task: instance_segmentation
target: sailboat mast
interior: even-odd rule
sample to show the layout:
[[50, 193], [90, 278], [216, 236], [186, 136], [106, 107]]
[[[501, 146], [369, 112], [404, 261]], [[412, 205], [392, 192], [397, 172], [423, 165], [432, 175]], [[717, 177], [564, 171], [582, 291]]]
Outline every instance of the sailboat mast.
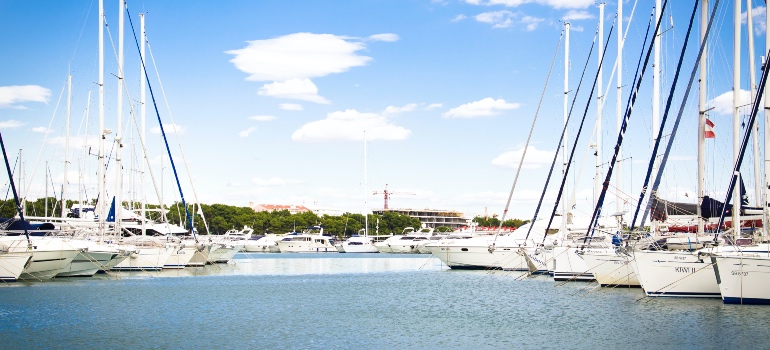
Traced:
[[[733, 60], [733, 158], [736, 162], [739, 156], [740, 128], [741, 123], [739, 110], [740, 104], [740, 53], [741, 31], [741, 0], [734, 1]], [[736, 234], [740, 233], [740, 209], [742, 204], [740, 187], [741, 177], [738, 172], [738, 178], [734, 185], [732, 202], [733, 206], [732, 215], [732, 224]]]
[[[765, 151], [764, 158], [764, 195], [763, 206], [765, 215], [763, 215], [763, 229], [765, 236], [768, 236], [768, 215], [770, 215], [770, 190], [770, 121], [770, 100], [765, 92], [762, 91], [765, 95], [764, 101], [765, 107], [764, 111], [765, 115], [765, 121], [764, 126], [765, 130], [764, 135], [764, 146]], [[770, 36], [766, 34], [766, 45], [765, 50], [770, 49]], [[770, 20], [770, 7], [766, 6], [766, 20]], [[768, 61], [770, 57], [764, 57], [764, 69], [768, 69]]]
[[[616, 96], [616, 131], [620, 133], [623, 118], [622, 107], [622, 71], [623, 31], [623, 1], [618, 1], [617, 20], [618, 20], [617, 53], [617, 74], [616, 79], [617, 83]], [[616, 166], [617, 168], [617, 173], [615, 177], [616, 181], [616, 211], [621, 212], [623, 208], [620, 193], [622, 186], [622, 169], [618, 165], [622, 158], [622, 149], [619, 149]]]
[[97, 211], [99, 218], [99, 234], [101, 237], [104, 233], [105, 211], [104, 213], [105, 191], [105, 182], [104, 156], [105, 148], [104, 141], [105, 137], [104, 122], [104, 35], [103, 31], [104, 21], [104, 13], [103, 0], [99, 0], [99, 51], [98, 55], [99, 61], [99, 78], [98, 82], [99, 88], [99, 147], [98, 156], [99, 162], [98, 177], [99, 195], [97, 205], [99, 206]]
[[117, 142], [116, 159], [116, 178], [115, 201], [115, 228], [116, 232], [120, 233], [120, 228], [122, 208], [122, 187], [123, 183], [122, 154], [123, 143], [122, 136], [123, 98], [123, 93], [124, 75], [123, 71], [124, 63], [124, 22], [125, 0], [118, 0], [119, 23], [118, 56], [118, 84], [117, 107], [117, 125], [115, 135], [115, 142]]
[[[62, 206], [61, 207], [61, 218], [66, 218], [66, 205], [68, 178], [68, 168], [69, 146], [70, 125], [71, 111], [71, 95], [72, 79], [72, 75], [68, 75], [68, 93], [67, 112], [67, 116], [65, 124], [65, 140], [64, 163], [63, 183], [61, 199]], [[52, 215], [56, 215], [53, 212]]]
[[[141, 125], [141, 133], [140, 137], [142, 142], [146, 142], [146, 78], [143, 72], [143, 67], [145, 60], [145, 45], [146, 41], [145, 34], [145, 19], [144, 14], [140, 14], [140, 36], [141, 40], [140, 47], [140, 58], [142, 62], [140, 62], [140, 103]], [[145, 223], [146, 213], [145, 175], [146, 167], [146, 161], [141, 161], [140, 183], [141, 185], [141, 214], [142, 218], [141, 225], [141, 234], [146, 236], [146, 227]]]
[[[657, 33], [654, 39], [653, 73], [652, 110], [652, 133], [651, 146], [654, 145], [659, 136], [660, 114], [660, 76], [661, 68], [660, 64], [661, 42], [661, 37], [662, 33]], [[660, 22], [662, 17], [661, 8], [661, 0], [655, 0], [656, 22]], [[653, 162], [653, 173], [655, 173], [659, 165], [657, 153]]]
[[598, 30], [599, 36], [598, 74], [597, 85], [598, 90], [597, 95], [597, 110], [596, 129], [595, 164], [594, 201], [598, 201], [599, 193], [601, 190], [601, 165], [602, 161], [601, 154], [602, 117], [603, 99], [602, 93], [603, 89], [602, 74], [602, 64], [604, 56], [604, 33], [604, 11], [605, 3], [599, 3], [599, 26]]
[[[563, 134], [562, 146], [563, 170], [562, 174], [565, 175], [567, 170], [567, 160], [566, 145], [568, 138], [566, 130], [566, 125], [568, 121], [568, 102], [569, 88], [568, 84], [569, 78], [569, 65], [570, 23], [565, 21], [565, 49], [564, 72], [564, 98], [563, 96], [564, 104], [564, 120], [565, 130]], [[568, 220], [568, 210], [569, 206], [566, 200], [562, 200], [562, 221], [561, 226], [563, 230], [565, 228]], [[568, 183], [565, 181], [564, 188], [564, 193], [568, 193]]]
[[[751, 99], [753, 100], [757, 94], [756, 87], [755, 55], [754, 46], [754, 42], [752, 6], [751, 0], [747, 0], [747, 29], [748, 51], [749, 76]], [[754, 156], [753, 162], [754, 170], [754, 182], [755, 202], [756, 206], [761, 206], [762, 201], [761, 196], [760, 152], [759, 151], [759, 123], [756, 123], [753, 130], [752, 139], [753, 152]]]
[[[697, 139], [697, 161], [698, 165], [697, 172], [698, 182], [697, 186], [698, 198], [698, 205], [696, 208], [697, 212], [698, 226], [697, 232], [701, 235], [704, 231], [704, 219], [702, 215], [701, 208], [705, 194], [705, 127], [706, 121], [707, 93], [706, 89], [707, 67], [707, 54], [708, 50], [703, 50], [700, 62], [699, 73], [699, 111], [698, 126], [697, 130], [698, 134]], [[709, 0], [701, 0], [700, 42], [704, 45], [708, 23], [708, 16]]]
[[365, 226], [364, 235], [368, 237], [368, 203], [366, 198], [368, 197], [367, 186], [367, 142], [366, 131], [364, 131], [364, 185], [363, 183], [364, 191], [364, 204]]

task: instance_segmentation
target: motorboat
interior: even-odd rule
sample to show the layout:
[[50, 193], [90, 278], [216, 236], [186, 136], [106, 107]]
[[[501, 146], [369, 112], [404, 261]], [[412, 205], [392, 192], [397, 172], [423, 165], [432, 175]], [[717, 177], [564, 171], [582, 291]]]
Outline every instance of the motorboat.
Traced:
[[301, 234], [291, 234], [287, 235], [281, 240], [276, 242], [279, 248], [282, 253], [337, 253], [338, 251], [334, 244], [335, 244], [333, 237], [323, 235], [323, 228], [319, 226], [314, 226], [306, 230]]

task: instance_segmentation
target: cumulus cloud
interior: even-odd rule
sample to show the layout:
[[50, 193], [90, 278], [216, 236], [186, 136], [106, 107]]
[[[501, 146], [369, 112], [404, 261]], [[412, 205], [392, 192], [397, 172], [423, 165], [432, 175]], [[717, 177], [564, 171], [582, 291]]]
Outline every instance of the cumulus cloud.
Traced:
[[0, 108], [7, 108], [24, 109], [27, 107], [18, 104], [28, 102], [38, 102], [47, 103], [50, 96], [50, 90], [36, 85], [26, 85], [22, 86], [0, 86]]
[[258, 129], [255, 127], [250, 127], [245, 130], [239, 132], [238, 135], [241, 137], [247, 137], [252, 133]]
[[275, 116], [265, 115], [260, 115], [256, 116], [252, 116], [247, 119], [258, 121], [271, 121], [276, 119], [276, 117]]
[[[733, 91], [728, 91], [707, 102], [713, 109], [713, 113], [721, 115], [732, 115], [733, 107]], [[739, 107], [739, 112], [742, 114], [746, 114], [750, 113], [752, 99], [750, 91], [740, 89], [739, 92], [739, 104], [743, 107]]]
[[17, 128], [25, 124], [21, 122], [16, 120], [9, 120], [7, 121], [0, 121], [0, 129], [8, 129]]
[[403, 127], [392, 124], [385, 116], [374, 113], [365, 113], [350, 109], [343, 111], [330, 112], [325, 119], [307, 123], [294, 132], [291, 139], [295, 141], [312, 142], [342, 140], [347, 141], [363, 141], [365, 131], [367, 140], [402, 140], [409, 136], [411, 132]]
[[[765, 15], [766, 10], [765, 6], [757, 6], [751, 10], [752, 16], [752, 20], [754, 28], [755, 35], [761, 35], [766, 32], [766, 27], [767, 25]], [[741, 20], [742, 24], [747, 24], [747, 12], [743, 12], [741, 15]]]
[[486, 0], [488, 1], [480, 0], [465, 0], [466, 3], [474, 5], [482, 5], [489, 6], [502, 5], [508, 7], [517, 7], [524, 4], [537, 4], [551, 7], [556, 9], [571, 8], [587, 8], [595, 3], [595, 0]]
[[582, 20], [593, 19], [594, 17], [595, 16], [587, 11], [573, 10], [569, 10], [562, 18], [563, 21], [573, 21]]
[[505, 28], [510, 27], [513, 23], [512, 17], [515, 15], [511, 11], [503, 10], [504, 11], [487, 12], [476, 15], [475, 19], [479, 22], [492, 24], [494, 28]]
[[385, 33], [381, 34], [377, 34], [369, 36], [368, 39], [371, 41], [379, 41], [390, 42], [394, 42], [399, 40], [399, 36], [397, 34], [389, 33]]
[[364, 66], [373, 59], [358, 52], [366, 49], [366, 42], [384, 41], [389, 42], [398, 41], [398, 35], [390, 33], [376, 34], [363, 39], [329, 34], [296, 33], [270, 39], [248, 41], [246, 47], [224, 52], [234, 56], [230, 61], [238, 69], [247, 74], [246, 81], [271, 82], [264, 85], [259, 91], [260, 95], [273, 97], [297, 99], [318, 103], [329, 103], [325, 98], [318, 96], [317, 88], [310, 79], [347, 71], [354, 67]]
[[[522, 169], [534, 169], [542, 167], [542, 166], [551, 164], [554, 156], [554, 152], [550, 151], [537, 150], [534, 146], [529, 146], [527, 149], [527, 153], [522, 165]], [[524, 149], [525, 148], [506, 152], [493, 159], [491, 163], [496, 166], [503, 168], [514, 169], [518, 168]]]
[[455, 23], [463, 20], [467, 18], [468, 17], [464, 14], [459, 14], [450, 21], [451, 23]]
[[266, 84], [261, 87], [258, 92], [259, 95], [281, 98], [296, 99], [322, 104], [329, 104], [330, 102], [325, 98], [319, 95], [316, 85], [309, 79], [305, 78], [306, 79], [294, 79]]
[[301, 111], [304, 109], [302, 105], [300, 104], [288, 103], [284, 103], [279, 105], [279, 108], [284, 110], [295, 111]]
[[31, 130], [34, 132], [39, 133], [43, 133], [45, 134], [54, 132], [46, 127], [33, 127]]
[[500, 114], [502, 111], [514, 109], [521, 107], [519, 103], [509, 103], [502, 99], [485, 98], [478, 101], [472, 102], [453, 108], [442, 114], [443, 117], [448, 118], [471, 118], [493, 116]]
[[280, 186], [298, 184], [304, 183], [300, 180], [292, 179], [286, 179], [278, 177], [265, 178], [257, 177], [252, 179], [252, 184], [259, 186], [263, 186], [267, 187], [272, 186]]
[[431, 110], [435, 109], [440, 108], [444, 105], [441, 103], [432, 103], [434, 104], [430, 104], [423, 109], [426, 110]]
[[544, 19], [530, 16], [525, 16], [521, 19], [521, 23], [524, 24], [527, 31], [532, 31], [536, 29], [539, 24], [540, 23], [544, 21]]
[[[186, 132], [186, 128], [180, 125], [176, 124], [163, 124], [164, 133], [169, 134], [177, 133], [181, 135], [185, 133]], [[160, 127], [154, 127], [150, 129], [151, 133], [155, 134], [159, 134], [162, 132], [161, 131]]]
[[389, 115], [390, 114], [398, 114], [406, 112], [410, 112], [416, 109], [418, 105], [417, 103], [411, 103], [401, 107], [395, 106], [388, 106], [383, 112], [383, 114]]

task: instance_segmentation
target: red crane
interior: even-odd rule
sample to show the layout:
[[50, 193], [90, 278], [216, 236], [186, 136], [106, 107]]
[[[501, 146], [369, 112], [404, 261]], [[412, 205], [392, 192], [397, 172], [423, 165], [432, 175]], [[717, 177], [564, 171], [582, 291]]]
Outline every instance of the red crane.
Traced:
[[386, 184], [385, 187], [384, 191], [375, 191], [374, 190], [373, 195], [383, 194], [384, 196], [384, 205], [383, 209], [385, 210], [389, 209], [388, 203], [389, 199], [390, 196], [394, 194], [403, 195], [416, 195], [415, 193], [409, 192], [401, 192], [389, 191], [388, 188], [388, 184]]

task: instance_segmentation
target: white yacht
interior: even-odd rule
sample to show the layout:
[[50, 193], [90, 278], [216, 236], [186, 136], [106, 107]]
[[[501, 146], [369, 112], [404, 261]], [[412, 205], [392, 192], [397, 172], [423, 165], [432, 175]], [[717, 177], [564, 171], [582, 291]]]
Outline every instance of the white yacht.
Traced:
[[334, 239], [335, 238], [323, 235], [323, 228], [316, 226], [307, 230], [301, 234], [286, 235], [283, 239], [277, 242], [279, 248], [282, 253], [337, 253], [338, 251], [334, 245]]
[[344, 253], [377, 253], [379, 252], [375, 245], [374, 238], [370, 236], [363, 236], [355, 235], [350, 237], [342, 243], [338, 243], [336, 246], [339, 252]]
[[9, 253], [7, 246], [0, 244], [0, 281], [7, 282], [17, 281], [25, 268], [30, 262], [32, 255], [29, 253]]
[[695, 252], [683, 251], [652, 251], [642, 250], [633, 253], [634, 260], [631, 264], [646, 295], [652, 297], [720, 297], [720, 292], [714, 272], [713, 266], [710, 259]]
[[92, 276], [99, 271], [109, 270], [112, 266], [110, 266], [111, 262], [116, 264], [128, 257], [128, 255], [124, 253], [116, 246], [89, 240], [71, 239], [68, 243], [81, 251], [69, 265], [56, 274], [57, 277], [85, 277]]
[[133, 236], [124, 239], [122, 243], [136, 250], [127, 258], [112, 268], [112, 270], [145, 271], [158, 271], [162, 269], [170, 257], [174, 252], [175, 246], [171, 243], [163, 242], [160, 238], [148, 236]]
[[284, 235], [267, 234], [259, 238], [253, 236], [248, 240], [246, 241], [244, 247], [244, 251], [249, 253], [256, 252], [272, 253], [276, 253], [281, 252], [276, 242], [284, 238]]
[[0, 245], [4, 246], [8, 253], [31, 253], [31, 259], [27, 264], [19, 278], [29, 280], [43, 280], [55, 277], [57, 273], [69, 266], [73, 260], [81, 251], [74, 248], [63, 239], [55, 237], [30, 237], [31, 247], [28, 246], [28, 242], [26, 237], [22, 235], [20, 236], [0, 236]]
[[761, 244], [756, 246], [746, 247], [739, 252], [715, 254], [711, 256], [711, 262], [715, 265], [714, 272], [724, 304], [770, 304], [770, 290], [768, 280], [770, 276], [770, 244]]

